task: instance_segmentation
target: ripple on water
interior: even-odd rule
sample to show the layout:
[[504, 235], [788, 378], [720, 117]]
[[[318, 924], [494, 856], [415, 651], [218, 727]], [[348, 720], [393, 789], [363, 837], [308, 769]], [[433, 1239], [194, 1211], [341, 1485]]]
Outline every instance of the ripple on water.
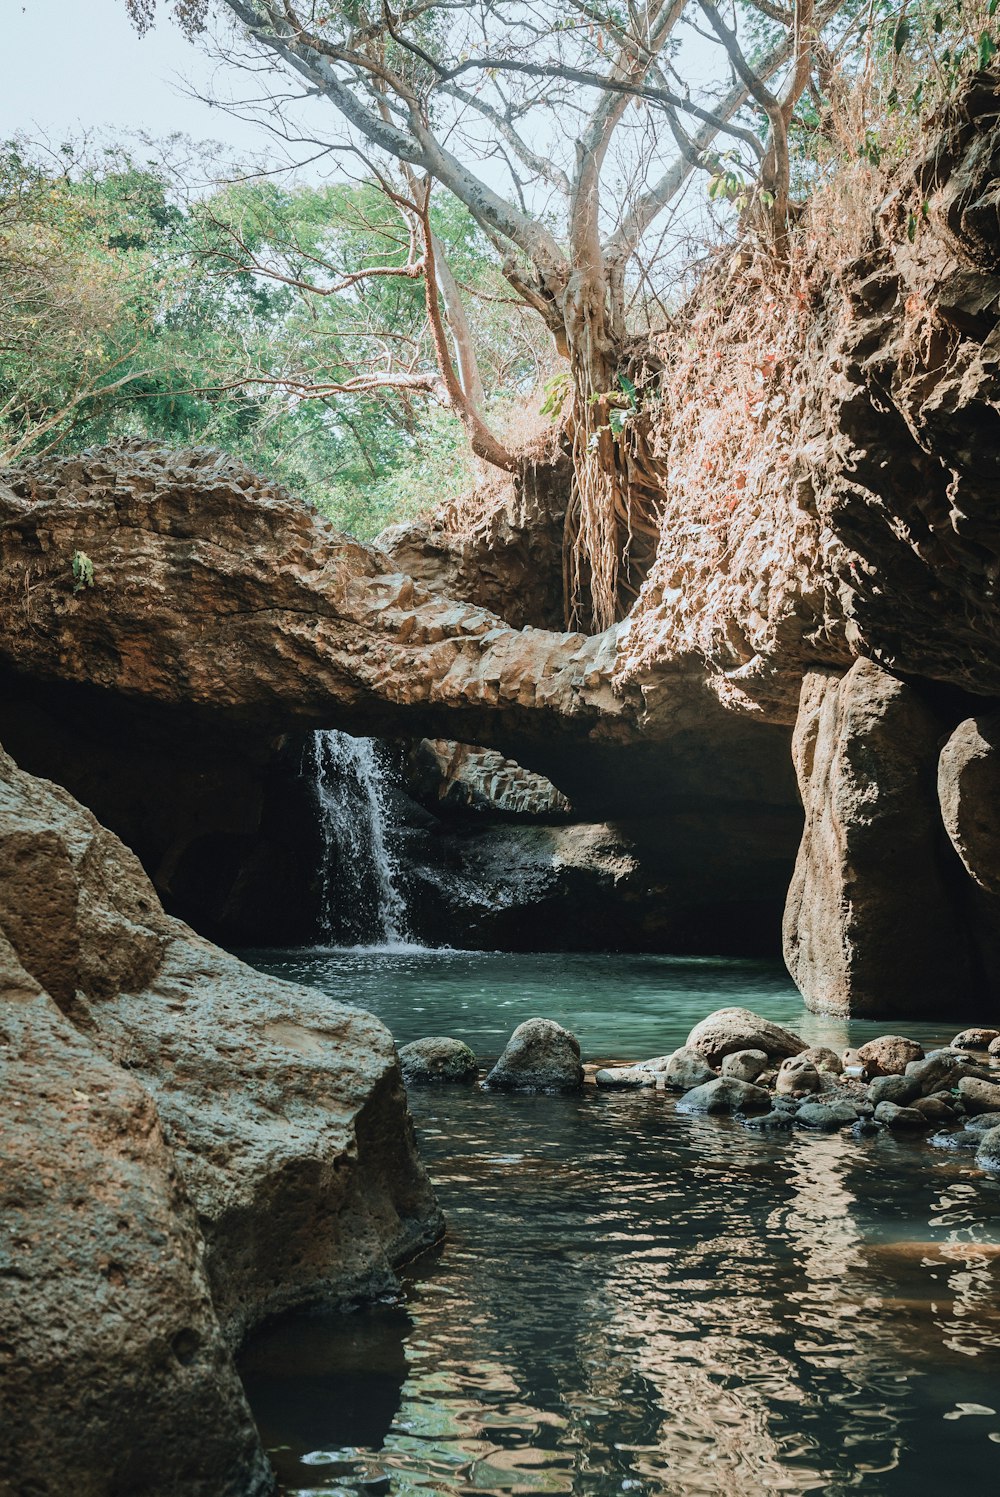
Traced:
[[[298, 1494], [390, 1490], [395, 1493], [709, 1494], [816, 1493], [939, 1494], [969, 1483], [995, 1491], [1000, 1480], [1000, 1187], [977, 1174], [969, 1157], [905, 1139], [810, 1135], [762, 1139], [725, 1120], [677, 1117], [670, 1097], [649, 1092], [534, 1098], [452, 1089], [414, 1091], [411, 1101], [424, 1152], [449, 1222], [449, 1241], [409, 1272], [403, 1302], [352, 1313], [293, 1316], [255, 1338], [243, 1359], [249, 1395], [286, 1491]], [[663, 958], [530, 958], [475, 954], [296, 953], [259, 958], [257, 964], [374, 1008], [402, 1042], [426, 1032], [451, 1033], [494, 1056], [519, 1019], [542, 1012], [578, 1031], [588, 1058], [634, 1059], [673, 1048], [709, 1009], [736, 1001], [796, 1027], [813, 1043], [855, 1044], [878, 1029], [806, 1017], [782, 974], [762, 963], [675, 961]], [[949, 1036], [932, 1025], [895, 1026], [928, 1042]]]

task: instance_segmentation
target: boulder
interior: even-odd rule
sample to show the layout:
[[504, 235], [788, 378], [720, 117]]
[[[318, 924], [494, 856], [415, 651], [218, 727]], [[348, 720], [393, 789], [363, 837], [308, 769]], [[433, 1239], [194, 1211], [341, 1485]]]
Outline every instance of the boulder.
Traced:
[[863, 1044], [859, 1049], [858, 1054], [863, 1064], [871, 1076], [903, 1075], [908, 1065], [924, 1058], [924, 1050], [920, 1044], [903, 1036], [885, 1035]]
[[534, 1018], [524, 1022], [515, 1029], [498, 1061], [486, 1077], [484, 1084], [487, 1088], [499, 1090], [541, 1092], [565, 1092], [579, 1089], [583, 1080], [579, 1043], [574, 1035], [553, 1020]]
[[801, 1053], [806, 1047], [799, 1036], [743, 1008], [729, 1007], [713, 1012], [694, 1027], [688, 1036], [685, 1048], [692, 1049], [703, 1055], [710, 1065], [719, 1066], [726, 1055], [743, 1050], [751, 1049], [763, 1051], [769, 1058], [780, 1059]]
[[748, 1082], [756, 1082], [769, 1067], [769, 1057], [765, 1051], [753, 1049], [732, 1052], [724, 1057], [721, 1068], [721, 1075]]
[[961, 1050], [983, 1050], [988, 1051], [991, 1044], [1000, 1038], [1000, 1030], [978, 1027], [964, 1029], [951, 1040], [951, 1048]]
[[666, 1089], [674, 1091], [687, 1091], [716, 1079], [716, 1073], [699, 1050], [686, 1046], [678, 1049], [668, 1058], [661, 1072]]
[[658, 1077], [654, 1070], [646, 1066], [634, 1065], [599, 1069], [593, 1077], [598, 1087], [609, 1089], [635, 1089], [656, 1087]]
[[995, 1058], [1000, 1058], [1000, 1037], [990, 1042], [988, 1049], [989, 1056]]
[[931, 1123], [939, 1125], [945, 1125], [955, 1119], [957, 1115], [955, 1108], [949, 1099], [936, 1094], [917, 1098], [912, 1105], [918, 1111]]
[[792, 1114], [786, 1111], [775, 1110], [762, 1114], [748, 1114], [742, 1120], [746, 1128], [767, 1133], [790, 1133], [795, 1128], [795, 1120]]
[[958, 1083], [958, 1091], [967, 1111], [971, 1115], [986, 1113], [1000, 1112], [1000, 1083], [988, 1081], [974, 1076], [963, 1076]]
[[975, 1157], [976, 1164], [981, 1168], [992, 1173], [1000, 1173], [1000, 1126], [996, 1126], [979, 1135], [977, 1149]]
[[812, 1063], [819, 1071], [832, 1075], [840, 1075], [843, 1071], [843, 1063], [840, 1056], [830, 1048], [822, 1046], [812, 1046], [802, 1052], [802, 1057]]
[[868, 1098], [874, 1107], [885, 1101], [892, 1102], [900, 1106], [907, 1106], [921, 1095], [921, 1085], [917, 1078], [909, 1076], [892, 1074], [893, 1075], [877, 1075], [870, 1083], [868, 1089]]
[[731, 1077], [719, 1077], [686, 1093], [677, 1104], [677, 1112], [699, 1114], [737, 1113], [769, 1111], [771, 1106], [770, 1096], [763, 1089]]
[[821, 1088], [820, 1074], [813, 1064], [802, 1056], [794, 1056], [784, 1060], [777, 1073], [776, 1088], [779, 1094], [792, 1097], [818, 1092]]
[[890, 1101], [882, 1101], [875, 1109], [875, 1120], [894, 1130], [922, 1129], [929, 1125], [929, 1121], [922, 1112], [914, 1107], [900, 1106]]
[[[0, 1086], [0, 1115], [22, 1158], [10, 1205], [41, 1244], [32, 1295], [18, 1293], [0, 1396], [17, 1407], [0, 1446], [0, 1489], [10, 1469], [20, 1482], [33, 1461], [59, 1465], [79, 1476], [102, 1452], [131, 1476], [94, 1490], [138, 1490], [126, 1448], [148, 1453], [147, 1439], [158, 1441], [159, 1461], [142, 1490], [176, 1494], [264, 1490], [268, 1479], [226, 1356], [248, 1329], [266, 1317], [300, 1304], [381, 1294], [396, 1286], [395, 1267], [441, 1235], [442, 1221], [416, 1151], [395, 1049], [381, 1023], [318, 992], [261, 976], [165, 915], [136, 858], [63, 790], [22, 773], [0, 750], [0, 925], [14, 978], [0, 984], [0, 1021], [17, 1042], [3, 1057], [14, 1078]], [[80, 1470], [63, 1413], [67, 1389], [79, 1389]]]
[[908, 1063], [904, 1073], [907, 1079], [912, 1079], [918, 1082], [921, 1095], [928, 1095], [943, 1088], [947, 1090], [956, 1085], [965, 1068], [964, 1057], [942, 1050], [925, 1058]]
[[828, 672], [809, 672], [804, 679], [792, 751], [807, 819], [784, 914], [784, 949], [787, 968], [813, 1011], [846, 1016], [913, 1015], [967, 1004], [974, 989], [964, 927], [952, 897], [953, 855], [941, 835], [935, 776], [943, 722], [914, 689], [869, 660], [859, 660], [842, 679]]
[[398, 1052], [404, 1082], [408, 1085], [432, 1082], [465, 1082], [475, 1077], [478, 1069], [477, 1058], [469, 1046], [453, 1038], [435, 1036], [414, 1041], [399, 1048]]
[[830, 1132], [856, 1123], [859, 1117], [858, 1108], [850, 1101], [843, 1098], [837, 1098], [827, 1101], [806, 1102], [800, 1105], [795, 1115], [795, 1121], [801, 1126], [807, 1129]]

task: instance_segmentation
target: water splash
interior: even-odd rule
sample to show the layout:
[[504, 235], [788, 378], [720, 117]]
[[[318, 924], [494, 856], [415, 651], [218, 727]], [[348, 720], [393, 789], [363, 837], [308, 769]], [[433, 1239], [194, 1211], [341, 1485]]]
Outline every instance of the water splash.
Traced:
[[398, 871], [393, 853], [386, 771], [376, 742], [335, 730], [315, 731], [306, 748], [305, 768], [312, 780], [319, 809], [323, 844], [320, 877], [320, 934], [324, 940], [398, 947], [409, 943], [405, 902], [397, 886]]

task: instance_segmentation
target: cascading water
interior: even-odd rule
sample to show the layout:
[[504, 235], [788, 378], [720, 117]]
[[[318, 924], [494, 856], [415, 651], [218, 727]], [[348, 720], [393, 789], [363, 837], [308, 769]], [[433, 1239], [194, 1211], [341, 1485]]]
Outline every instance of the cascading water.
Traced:
[[305, 769], [312, 779], [319, 810], [322, 839], [322, 866], [320, 872], [320, 932], [325, 940], [338, 943], [395, 946], [408, 942], [405, 902], [397, 886], [397, 870], [392, 849], [392, 829], [389, 823], [386, 772], [376, 742], [335, 730], [315, 731], [306, 749]]

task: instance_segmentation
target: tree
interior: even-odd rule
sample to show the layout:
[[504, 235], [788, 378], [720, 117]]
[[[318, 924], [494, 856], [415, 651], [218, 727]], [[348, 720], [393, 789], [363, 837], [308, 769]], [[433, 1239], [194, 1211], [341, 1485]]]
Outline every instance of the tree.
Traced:
[[[628, 374], [626, 301], [644, 239], [698, 170], [718, 176], [720, 136], [755, 180], [754, 209], [779, 254], [790, 214], [788, 140], [795, 108], [809, 80], [820, 35], [842, 0], [758, 0], [773, 27], [774, 41], [760, 56], [747, 56], [737, 31], [712, 0], [415, 0], [396, 11], [384, 0], [179, 0], [174, 10], [189, 33], [200, 31], [212, 11], [235, 22], [239, 42], [301, 79], [305, 91], [327, 100], [340, 120], [339, 144], [360, 154], [419, 215], [434, 183], [460, 200], [495, 247], [508, 284], [543, 320], [572, 373], [567, 432], [573, 448], [575, 481], [567, 518], [568, 589], [576, 605], [588, 575], [594, 623], [603, 627], [620, 611], [620, 586], [635, 536], [653, 529], [660, 482], [639, 416], [636, 381]], [[461, 300], [440, 295], [445, 313], [457, 370], [441, 374], [472, 428], [480, 417], [473, 369], [465, 375]], [[698, 31], [712, 38], [732, 75], [727, 86], [697, 94], [683, 81], [683, 48]], [[427, 239], [422, 258], [438, 272], [438, 293], [447, 280], [444, 247]], [[138, 26], [149, 25], [156, 0], [126, 0]], [[625, 184], [615, 191], [606, 171], [614, 153]]]

